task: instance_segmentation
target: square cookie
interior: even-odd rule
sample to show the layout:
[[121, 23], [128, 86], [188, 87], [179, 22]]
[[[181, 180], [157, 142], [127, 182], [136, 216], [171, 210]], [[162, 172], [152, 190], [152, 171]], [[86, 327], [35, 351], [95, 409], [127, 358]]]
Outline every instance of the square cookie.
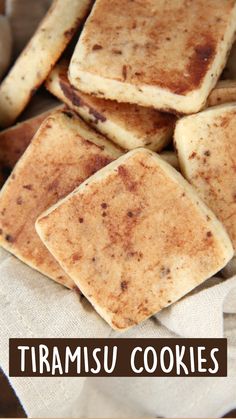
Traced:
[[91, 93], [103, 98], [132, 103], [164, 110], [187, 114], [199, 111], [204, 105], [210, 92], [216, 83], [226, 63], [228, 53], [234, 41], [236, 26], [236, 4], [234, 0], [153, 0], [145, 1], [135, 0], [131, 1], [123, 0], [97, 0], [86, 23], [72, 58], [69, 70], [69, 78], [73, 86], [87, 93]]
[[36, 230], [45, 244], [67, 273], [71, 277], [98, 312], [114, 329], [124, 330], [135, 325], [174, 302], [224, 267], [233, 255], [232, 245], [224, 228], [214, 215], [200, 200], [195, 192], [179, 173], [156, 154], [146, 149], [138, 149], [128, 153], [97, 173], [67, 197], [40, 216], [36, 224]]
[[119, 103], [115, 101], [102, 99], [82, 92], [73, 87], [70, 83], [67, 76], [68, 67], [68, 63], [62, 62], [55, 67], [51, 73], [47, 81], [46, 86], [49, 91], [75, 111], [87, 122], [102, 134], [106, 136], [121, 147], [127, 150], [131, 150], [141, 146], [159, 152], [168, 144], [173, 134], [176, 118], [174, 115], [157, 111], [157, 110], [127, 103]]
[[92, 4], [92, 0], [54, 0], [50, 8], [41, 22], [33, 36], [12, 67], [0, 86], [0, 126], [4, 128], [12, 125], [23, 111], [35, 92], [45, 80], [76, 32], [82, 24], [89, 11]]
[[0, 192], [0, 245], [30, 266], [56, 281], [70, 288], [76, 287], [69, 276], [65, 273], [40, 240], [35, 230], [35, 221], [42, 212], [64, 197], [85, 180], [98, 170], [120, 156], [121, 152], [107, 140], [88, 127], [81, 119], [71, 112], [66, 110], [54, 112], [44, 121], [31, 142], [26, 151], [16, 165], [11, 175]]
[[178, 122], [175, 133], [175, 142], [178, 153], [180, 166], [184, 175], [195, 187], [199, 195], [212, 210], [225, 226], [230, 236], [236, 251], [236, 185], [235, 181], [236, 165], [236, 103], [214, 107], [195, 115], [184, 118]]

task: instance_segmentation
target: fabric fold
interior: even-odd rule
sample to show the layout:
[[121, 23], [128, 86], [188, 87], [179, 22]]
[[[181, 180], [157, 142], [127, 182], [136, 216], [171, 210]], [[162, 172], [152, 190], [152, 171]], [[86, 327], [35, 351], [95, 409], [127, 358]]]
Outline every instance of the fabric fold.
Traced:
[[[131, 338], [159, 338], [190, 337], [194, 335], [198, 337], [221, 337], [223, 333], [223, 300], [236, 286], [236, 278], [224, 281], [215, 280], [206, 288], [187, 297], [167, 310], [123, 334], [116, 333], [103, 321], [89, 304], [75, 292], [70, 291], [51, 281], [34, 271], [6, 252], [0, 250], [0, 365], [8, 377], [8, 360], [9, 338], [66, 338], [106, 338], [110, 337]], [[102, 418], [157, 417], [219, 417], [236, 405], [236, 378], [137, 378], [59, 378], [17, 378], [11, 377], [10, 382], [29, 417], [50, 417], [55, 418], [72, 417]], [[232, 319], [228, 319], [226, 314], [227, 334], [229, 341], [229, 354], [230, 368], [235, 372], [236, 328]]]

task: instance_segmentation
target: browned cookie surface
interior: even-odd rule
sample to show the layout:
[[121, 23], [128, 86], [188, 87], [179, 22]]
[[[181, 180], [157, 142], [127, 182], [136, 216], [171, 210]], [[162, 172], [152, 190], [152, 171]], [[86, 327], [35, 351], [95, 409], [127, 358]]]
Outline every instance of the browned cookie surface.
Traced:
[[97, 0], [90, 16], [85, 26], [71, 62], [69, 74], [70, 80], [74, 86], [86, 92], [95, 92], [98, 96], [128, 102], [140, 104], [166, 110], [171, 109], [178, 112], [189, 113], [199, 110], [204, 104], [210, 91], [214, 86], [226, 62], [228, 51], [233, 44], [236, 25], [236, 5], [234, 0], [166, 0], [135, 0], [131, 1], [121, 0]]
[[181, 175], [154, 153], [140, 148], [125, 155], [96, 174], [61, 202], [44, 213], [37, 221], [36, 228], [42, 239], [67, 273], [71, 276], [82, 292], [112, 327], [121, 330], [128, 328], [138, 323], [174, 302], [225, 266], [233, 255], [232, 245], [222, 225], [200, 200], [194, 191]]
[[72, 113], [64, 111], [57, 111], [45, 120], [23, 156], [16, 166], [10, 177], [2, 189], [0, 195], [0, 242], [2, 246], [31, 266], [60, 283], [72, 288], [74, 283], [64, 272], [39, 239], [34, 226], [37, 217], [45, 210], [70, 192], [88, 177], [120, 155], [120, 152], [105, 139], [94, 132]]

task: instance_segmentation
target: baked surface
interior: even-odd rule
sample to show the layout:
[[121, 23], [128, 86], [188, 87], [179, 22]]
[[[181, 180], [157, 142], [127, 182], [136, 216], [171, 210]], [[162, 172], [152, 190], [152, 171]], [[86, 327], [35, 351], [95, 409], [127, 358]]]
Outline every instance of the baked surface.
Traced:
[[38, 234], [63, 268], [71, 277], [95, 308], [114, 329], [123, 330], [135, 325], [177, 300], [225, 266], [233, 255], [232, 245], [224, 228], [214, 215], [199, 199], [195, 192], [179, 173], [154, 153], [145, 149], [138, 149], [128, 153], [98, 172], [67, 197], [40, 216], [36, 224]]
[[69, 79], [75, 87], [87, 93], [95, 93], [101, 97], [112, 99], [122, 102], [128, 102], [183, 113], [191, 113], [199, 111], [203, 107], [210, 92], [217, 80], [226, 63], [228, 52], [232, 45], [234, 40], [236, 26], [236, 0], [149, 0], [145, 1], [139, 0], [128, 1], [124, 0], [97, 0], [85, 25], [71, 61], [69, 72]]
[[19, 159], [23, 154], [30, 143], [35, 134], [44, 120], [49, 116], [53, 109], [51, 109], [36, 116], [26, 120], [8, 129], [4, 130], [0, 132], [0, 148], [1, 152], [0, 157], [0, 173], [1, 173], [3, 182], [0, 182], [0, 186], [4, 182], [10, 174], [15, 165]]
[[121, 154], [112, 144], [89, 128], [86, 124], [71, 112], [65, 111], [56, 111], [45, 120], [29, 146], [0, 192], [0, 244], [5, 248], [27, 264], [56, 281], [70, 288], [74, 287], [73, 281], [69, 278], [50, 254], [39, 238], [35, 230], [35, 221], [42, 212], [72, 191], [76, 187], [95, 172], [113, 160]]
[[186, 177], [196, 188], [199, 195], [214, 212], [225, 226], [236, 249], [236, 196], [235, 183], [236, 161], [236, 103], [214, 107], [198, 114], [184, 118], [178, 122], [175, 134], [175, 139], [181, 170]]
[[22, 52], [6, 77], [0, 87], [0, 126], [5, 127], [9, 126], [15, 121], [25, 108], [34, 93], [44, 81], [72, 38], [78, 28], [82, 23], [88, 12], [91, 5], [91, 0], [54, 0], [52, 5], [39, 26], [37, 30], [26, 47]]
[[49, 91], [69, 106], [73, 108], [79, 115], [103, 134], [123, 148], [129, 150], [143, 146], [155, 151], [161, 151], [168, 143], [172, 136], [176, 119], [174, 115], [163, 113], [153, 109], [131, 104], [102, 99], [91, 95], [86, 94], [76, 89], [70, 84], [67, 76], [68, 64], [62, 62], [55, 67], [51, 73], [47, 81], [46, 86]]

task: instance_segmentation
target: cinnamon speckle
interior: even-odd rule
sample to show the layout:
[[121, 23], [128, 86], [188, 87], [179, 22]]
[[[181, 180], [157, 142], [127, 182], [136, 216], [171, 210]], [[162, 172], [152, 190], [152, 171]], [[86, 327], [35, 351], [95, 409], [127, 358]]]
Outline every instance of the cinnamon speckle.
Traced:
[[14, 238], [9, 234], [8, 233], [5, 237], [6, 241], [10, 243], [13, 243], [14, 242]]
[[120, 285], [121, 287], [122, 292], [125, 292], [128, 288], [128, 282], [126, 281], [122, 281]]
[[192, 159], [194, 159], [196, 156], [196, 152], [191, 152], [193, 153], [189, 156], [189, 160]]
[[230, 118], [226, 116], [222, 116], [220, 122], [220, 127], [225, 128], [229, 125], [230, 121]]
[[72, 260], [73, 262], [77, 262], [81, 257], [79, 253], [74, 253], [72, 256]]
[[27, 185], [23, 185], [23, 188], [28, 190], [32, 190], [33, 188], [34, 187], [30, 184], [25, 184]]
[[16, 201], [17, 205], [22, 205], [23, 201], [21, 197], [18, 197]]
[[170, 270], [168, 267], [162, 266], [160, 272], [160, 274], [161, 278], [165, 277], [169, 275], [171, 271]]
[[116, 55], [122, 55], [122, 51], [117, 49], [112, 49], [112, 53]]
[[125, 65], [123, 65], [122, 70], [122, 75], [124, 80], [128, 79], [127, 78], [127, 66]]
[[93, 51], [97, 51], [102, 49], [104, 48], [100, 45], [98, 44], [94, 44], [96, 45], [93, 45], [92, 49]]

